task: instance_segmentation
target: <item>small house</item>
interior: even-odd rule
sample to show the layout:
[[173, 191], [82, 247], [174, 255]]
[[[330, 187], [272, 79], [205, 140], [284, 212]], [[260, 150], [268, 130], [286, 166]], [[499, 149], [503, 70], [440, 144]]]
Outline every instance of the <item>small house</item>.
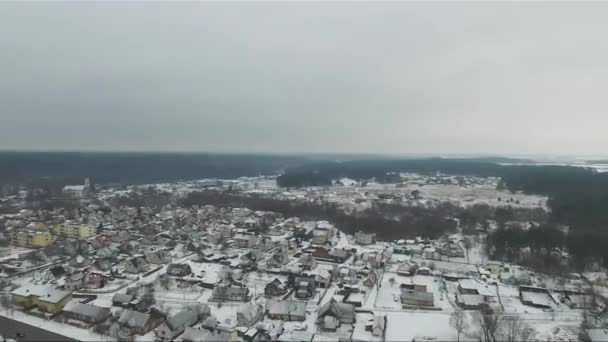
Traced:
[[160, 251], [153, 252], [146, 254], [146, 260], [149, 264], [158, 265], [163, 265], [171, 262], [172, 258], [170, 253], [168, 251], [164, 250], [158, 250]]
[[300, 258], [298, 262], [301, 268], [306, 271], [310, 271], [316, 268], [317, 266], [317, 262], [315, 258], [311, 255], [307, 254], [303, 254]]
[[306, 317], [306, 302], [285, 300], [286, 301], [272, 300], [268, 300], [266, 303], [266, 313], [269, 318], [277, 320], [288, 321], [305, 321]]
[[326, 288], [330, 287], [332, 278], [331, 275], [330, 271], [326, 269], [320, 269], [315, 275], [315, 283], [321, 288]]
[[81, 321], [90, 324], [96, 324], [102, 322], [106, 320], [110, 317], [111, 313], [109, 308], [104, 308], [89, 304], [85, 304], [73, 301], [66, 304], [62, 311], [62, 316], [67, 319], [71, 319]]
[[316, 286], [315, 282], [313, 278], [301, 277], [297, 277], [295, 280], [295, 296], [300, 299], [304, 300], [312, 298], [315, 294]]
[[263, 318], [264, 313], [263, 309], [261, 305], [249, 304], [243, 304], [239, 306], [237, 314], [237, 326], [250, 327]]
[[149, 269], [149, 264], [146, 262], [144, 258], [139, 257], [135, 257], [130, 259], [129, 259], [125, 262], [124, 267], [124, 272], [134, 274], [144, 273], [148, 271]]
[[377, 284], [378, 278], [377, 273], [373, 270], [371, 270], [368, 274], [366, 278], [363, 282], [363, 284], [364, 286], [370, 288]]
[[198, 313], [196, 311], [189, 308], [178, 313], [170, 317], [158, 328], [157, 333], [158, 337], [164, 340], [172, 340], [180, 334], [183, 333], [186, 328], [191, 326], [195, 324], [199, 319]]
[[183, 277], [191, 274], [192, 270], [190, 265], [186, 263], [182, 263], [178, 264], [176, 263], [174, 264], [170, 264], [167, 268], [166, 274], [172, 276], [179, 277]]
[[234, 242], [236, 247], [241, 248], [253, 248], [257, 244], [258, 240], [257, 236], [253, 235], [245, 234], [239, 234], [234, 237]]
[[355, 321], [355, 308], [353, 304], [339, 303], [333, 298], [331, 300], [319, 308], [317, 322], [323, 330], [330, 331], [336, 331], [340, 324], [353, 324]]
[[77, 272], [70, 275], [65, 278], [64, 287], [65, 289], [73, 291], [82, 289], [84, 287], [84, 283], [85, 275], [81, 272]]
[[234, 342], [238, 341], [238, 337], [235, 330], [230, 331], [217, 329], [214, 330], [198, 329], [187, 327], [181, 337], [182, 341], [187, 342]]
[[272, 282], [268, 283], [265, 288], [265, 293], [266, 297], [272, 297], [285, 295], [288, 291], [288, 289], [286, 283], [281, 282], [278, 278], [275, 278]]
[[267, 259], [266, 264], [268, 268], [280, 268], [284, 265], [288, 263], [289, 263], [289, 257], [280, 251], [278, 251], [274, 253]]
[[118, 293], [113, 296], [112, 301], [112, 305], [115, 306], [119, 307], [128, 308], [133, 307], [136, 303], [136, 296], [132, 295]]
[[371, 244], [375, 242], [376, 234], [374, 233], [366, 233], [361, 231], [357, 231], [355, 234], [355, 240], [357, 244], [363, 245], [367, 245]]
[[241, 287], [223, 286], [221, 285], [214, 288], [212, 294], [210, 301], [215, 301], [219, 302], [228, 301], [233, 301], [248, 302], [251, 298], [250, 292], [248, 288]]
[[386, 316], [384, 315], [374, 315], [374, 317], [367, 322], [365, 326], [365, 330], [371, 332], [373, 336], [380, 337], [384, 337], [385, 332], [386, 328]]
[[146, 313], [142, 313], [137, 311], [128, 310], [124, 310], [121, 314], [118, 320], [118, 324], [124, 329], [128, 331], [131, 334], [135, 334], [144, 335], [161, 324], [162, 321], [160, 316], [154, 311], [150, 314]]
[[413, 265], [407, 262], [400, 264], [397, 269], [397, 274], [401, 276], [411, 276], [415, 270]]
[[401, 301], [404, 306], [427, 307], [434, 307], [434, 297], [432, 292], [427, 292], [417, 291], [412, 289], [402, 288], [401, 291]]

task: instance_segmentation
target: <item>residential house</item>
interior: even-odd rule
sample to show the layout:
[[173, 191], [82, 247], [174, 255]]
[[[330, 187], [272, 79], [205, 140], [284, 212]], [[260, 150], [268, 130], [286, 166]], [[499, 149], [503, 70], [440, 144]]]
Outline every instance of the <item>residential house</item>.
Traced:
[[170, 264], [167, 268], [166, 274], [177, 277], [183, 277], [191, 274], [192, 270], [190, 265], [186, 263], [180, 263], [182, 264], [173, 263], [175, 264]]
[[316, 284], [321, 288], [329, 288], [331, 284], [332, 277], [330, 271], [326, 269], [319, 269], [314, 276]]
[[303, 277], [296, 277], [295, 280], [295, 296], [300, 299], [305, 300], [312, 298], [315, 294], [316, 285], [313, 278]]
[[114, 245], [108, 245], [97, 250], [96, 254], [98, 258], [107, 259], [105, 258], [111, 259], [116, 258], [119, 253], [119, 248]]
[[339, 268], [339, 270], [336, 266], [333, 271], [332, 278], [337, 280], [339, 282], [346, 284], [353, 284], [357, 283], [358, 280], [356, 271], [354, 269], [347, 267], [343, 267]]
[[185, 329], [195, 324], [199, 319], [199, 314], [194, 310], [189, 308], [170, 317], [162, 324], [160, 326], [157, 331], [157, 336], [164, 340], [172, 340], [179, 335], [184, 332]]
[[457, 242], [451, 240], [447, 242], [439, 249], [440, 253], [448, 257], [464, 258], [465, 257], [465, 253], [463, 249]]
[[383, 337], [383, 339], [385, 335], [387, 318], [386, 315], [374, 315], [374, 317], [367, 322], [365, 326], [365, 330], [371, 332], [373, 336], [379, 337]]
[[135, 334], [144, 335], [161, 324], [162, 320], [160, 316], [157, 312], [153, 311], [150, 314], [126, 309], [122, 311], [122, 312], [117, 322], [123, 330], [128, 331], [128, 334], [131, 335]]
[[458, 281], [458, 288], [459, 293], [463, 294], [476, 295], [481, 295], [485, 297], [496, 297], [496, 292], [490, 289], [487, 284], [482, 282], [477, 279], [465, 278], [467, 279], [462, 279]]
[[277, 320], [288, 321], [305, 321], [306, 317], [306, 302], [298, 301], [287, 300], [283, 301], [269, 299], [266, 303], [266, 313], [269, 318]]
[[264, 311], [261, 305], [251, 304], [243, 304], [239, 306], [237, 313], [237, 326], [250, 327], [263, 318]]
[[258, 243], [256, 246], [256, 249], [261, 252], [267, 252], [275, 248], [276, 248], [276, 244], [270, 239], [264, 238], [262, 238]]
[[107, 234], [101, 234], [96, 236], [94, 240], [92, 242], [92, 246], [97, 249], [99, 249], [108, 246], [112, 243], [112, 236]]
[[63, 308], [62, 312], [62, 316], [67, 319], [71, 319], [81, 321], [90, 324], [96, 324], [104, 321], [111, 317], [111, 313], [109, 308], [104, 308], [89, 304], [85, 304], [73, 301], [71, 301]]
[[263, 256], [261, 253], [256, 250], [249, 250], [249, 251], [241, 255], [239, 265], [240, 266], [244, 268], [252, 267], [257, 264], [257, 263]]
[[267, 259], [266, 264], [268, 268], [280, 268], [284, 265], [288, 263], [289, 263], [289, 257], [285, 254], [280, 251], [278, 251], [274, 253]]
[[146, 254], [146, 260], [149, 264], [158, 265], [163, 265], [171, 262], [172, 258], [170, 253], [168, 251], [164, 250], [160, 250], [158, 251]]
[[504, 266], [504, 264], [500, 262], [499, 262], [490, 261], [485, 264], [486, 269], [492, 274], [496, 275], [500, 274], [503, 270]]
[[143, 259], [145, 258], [138, 257], [134, 257], [125, 261], [124, 268], [124, 272], [133, 274], [144, 273], [148, 271], [149, 269], [149, 264]]
[[468, 294], [456, 293], [455, 298], [456, 304], [465, 310], [479, 310], [483, 308], [488, 306], [483, 296], [476, 294]]
[[221, 330], [217, 329], [213, 330], [198, 329], [187, 327], [181, 337], [182, 341], [187, 342], [238, 342], [238, 336], [235, 330]]
[[342, 248], [333, 248], [330, 252], [331, 261], [339, 263], [344, 263], [349, 258], [351, 254], [350, 251]]
[[324, 331], [336, 331], [340, 324], [353, 324], [355, 321], [355, 308], [353, 304], [339, 303], [332, 297], [328, 302], [321, 306], [318, 311], [318, 317], [317, 322]]
[[551, 295], [548, 289], [544, 288], [528, 286], [520, 286], [519, 288], [520, 300], [522, 304], [543, 309], [548, 309], [553, 307], [556, 303], [555, 299]]
[[112, 305], [115, 306], [126, 308], [128, 308], [133, 307], [136, 303], [137, 305], [137, 300], [135, 296], [126, 294], [125, 294], [118, 293], [113, 296], [112, 301]]
[[329, 240], [330, 236], [330, 234], [329, 230], [325, 229], [314, 229], [312, 233], [312, 243], [316, 245], [322, 245], [326, 244]]
[[265, 293], [266, 297], [272, 297], [285, 295], [288, 291], [288, 289], [286, 283], [281, 282], [278, 278], [275, 278], [272, 282], [268, 283], [265, 287]]
[[114, 259], [112, 258], [98, 258], [93, 264], [98, 270], [104, 272], [111, 271], [113, 266], [114, 266]]
[[406, 288], [402, 287], [401, 290], [401, 301], [404, 306], [427, 307], [434, 307], [434, 297], [432, 292], [428, 292], [418, 291], [414, 289], [410, 288]]
[[370, 271], [367, 276], [363, 282], [363, 285], [366, 287], [371, 288], [376, 285], [376, 284], [378, 281], [378, 276], [375, 270], [370, 270]]
[[355, 234], [355, 242], [361, 245], [367, 245], [371, 244], [375, 242], [376, 234], [374, 233], [366, 233], [361, 231], [357, 231]]
[[292, 255], [296, 253], [298, 250], [298, 246], [296, 242], [292, 240], [285, 239], [281, 239], [278, 244], [281, 251], [282, 252], [288, 255]]
[[97, 289], [105, 287], [106, 281], [106, 277], [102, 274], [95, 272], [90, 272], [85, 275], [84, 282], [84, 286], [88, 289]]
[[77, 272], [70, 275], [65, 278], [64, 288], [73, 291], [78, 290], [84, 287], [84, 280], [85, 276], [83, 272]]
[[27, 309], [35, 307], [41, 311], [53, 314], [59, 313], [63, 308], [72, 298], [72, 292], [58, 289], [53, 286], [30, 284], [16, 289], [11, 292], [14, 303]]
[[408, 262], [406, 262], [399, 265], [397, 270], [397, 274], [401, 276], [411, 276], [413, 273], [415, 269], [414, 265]]
[[253, 248], [257, 244], [258, 240], [257, 236], [253, 235], [251, 235], [239, 234], [234, 237], [235, 246], [239, 248]]
[[76, 238], [67, 238], [63, 244], [63, 253], [72, 256], [88, 254], [89, 248], [87, 241], [75, 239]]
[[250, 292], [248, 288], [242, 287], [237, 287], [225, 286], [222, 285], [214, 287], [210, 301], [216, 301], [220, 302], [227, 301], [237, 301], [248, 302], [251, 298]]
[[423, 267], [418, 267], [416, 270], [416, 274], [419, 275], [424, 275], [428, 276], [432, 275], [432, 271], [429, 267], [421, 266]]
[[310, 271], [316, 268], [317, 264], [316, 260], [313, 256], [308, 254], [303, 254], [300, 258], [298, 262], [299, 263], [301, 268], [306, 271]]

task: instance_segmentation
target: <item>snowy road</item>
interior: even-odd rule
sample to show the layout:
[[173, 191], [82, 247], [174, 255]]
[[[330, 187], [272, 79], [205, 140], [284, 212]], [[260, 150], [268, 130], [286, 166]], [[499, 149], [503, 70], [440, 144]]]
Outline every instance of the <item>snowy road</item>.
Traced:
[[25, 335], [20, 341], [76, 341], [76, 340], [30, 325], [0, 315], [0, 334], [8, 338], [14, 338], [17, 332], [21, 333]]

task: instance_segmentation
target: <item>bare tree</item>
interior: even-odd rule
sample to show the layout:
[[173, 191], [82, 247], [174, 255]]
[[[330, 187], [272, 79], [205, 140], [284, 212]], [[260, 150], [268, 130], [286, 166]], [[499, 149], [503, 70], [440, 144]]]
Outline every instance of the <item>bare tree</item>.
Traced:
[[481, 312], [478, 319], [480, 327], [481, 333], [480, 339], [484, 342], [497, 342], [497, 333], [499, 330], [501, 323], [501, 318], [495, 313], [491, 309], [486, 309]]
[[460, 337], [463, 332], [467, 329], [467, 324], [466, 320], [465, 313], [462, 309], [458, 309], [452, 313], [450, 317], [450, 324], [457, 332], [457, 341], [460, 342]]
[[465, 237], [463, 240], [463, 246], [465, 250], [466, 260], [468, 264], [469, 262], [469, 258], [470, 250], [471, 250], [473, 246], [473, 242], [472, 241], [469, 237]]
[[501, 322], [502, 338], [505, 342], [512, 342], [530, 340], [533, 331], [527, 323], [520, 318], [516, 316], [511, 316], [509, 317], [504, 317]]
[[158, 277], [159, 284], [166, 290], [169, 290], [171, 286], [172, 280], [170, 277], [165, 274]]

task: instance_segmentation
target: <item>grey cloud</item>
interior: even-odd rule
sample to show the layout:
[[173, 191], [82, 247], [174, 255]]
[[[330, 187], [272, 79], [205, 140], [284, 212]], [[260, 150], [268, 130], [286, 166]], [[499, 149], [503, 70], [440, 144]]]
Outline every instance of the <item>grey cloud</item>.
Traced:
[[0, 3], [0, 149], [48, 149], [283, 152], [434, 153], [597, 154], [607, 145], [608, 98], [603, 94], [608, 85], [608, 46], [603, 39], [608, 33], [608, 3], [163, 3], [113, 2], [112, 3]]

